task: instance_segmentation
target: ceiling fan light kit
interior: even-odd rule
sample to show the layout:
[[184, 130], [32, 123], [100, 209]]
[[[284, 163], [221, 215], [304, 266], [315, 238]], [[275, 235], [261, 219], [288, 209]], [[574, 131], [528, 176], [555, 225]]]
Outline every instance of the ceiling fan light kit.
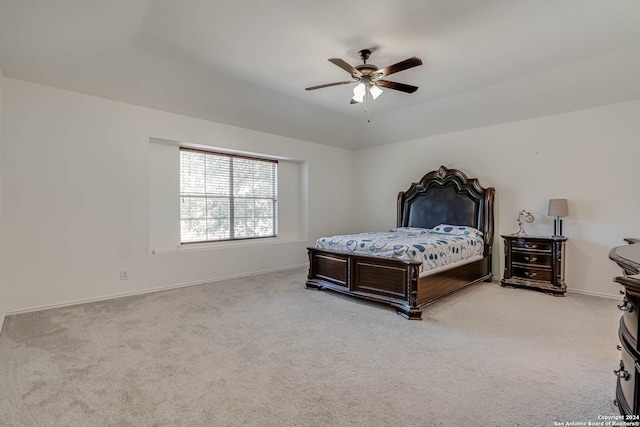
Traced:
[[377, 86], [367, 77], [363, 77], [360, 81], [355, 87], [353, 91], [352, 103], [359, 103], [363, 102], [368, 91], [371, 96], [374, 100], [378, 98], [382, 93], [383, 91]]
[[364, 49], [358, 52], [364, 63], [354, 67], [345, 61], [339, 58], [330, 58], [329, 61], [346, 71], [350, 74], [353, 80], [325, 84], [306, 88], [306, 90], [314, 90], [334, 86], [354, 83], [358, 83], [354, 89], [350, 104], [365, 102], [369, 94], [374, 101], [383, 93], [381, 87], [401, 91], [407, 93], [414, 93], [419, 87], [381, 79], [384, 77], [417, 66], [422, 65], [422, 60], [416, 57], [412, 57], [405, 60], [381, 69], [372, 64], [368, 64], [367, 61], [372, 52], [370, 49]]

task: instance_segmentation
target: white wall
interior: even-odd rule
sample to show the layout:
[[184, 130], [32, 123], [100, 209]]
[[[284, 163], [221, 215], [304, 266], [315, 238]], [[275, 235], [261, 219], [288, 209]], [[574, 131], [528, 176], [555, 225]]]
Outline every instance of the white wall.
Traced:
[[4, 169], [3, 164], [3, 130], [4, 126], [3, 115], [3, 106], [4, 102], [3, 89], [4, 77], [0, 68], [0, 334], [2, 331], [3, 325], [8, 305], [7, 304], [7, 292], [5, 288], [4, 252], [4, 236], [2, 224], [3, 212], [3, 173]]
[[359, 231], [387, 229], [395, 225], [397, 192], [407, 190], [411, 182], [417, 181], [426, 173], [443, 165], [465, 171], [469, 177], [477, 177], [482, 185], [496, 187], [496, 239], [494, 243], [494, 278], [501, 279], [504, 266], [504, 246], [500, 235], [517, 232], [516, 217], [519, 210], [524, 209], [534, 213], [535, 222], [524, 226], [529, 235], [551, 235], [553, 230], [553, 219], [546, 216], [549, 198], [568, 198], [570, 215], [564, 221], [563, 234], [568, 236], [566, 281], [570, 290], [603, 295], [617, 295], [619, 287], [611, 279], [621, 272], [607, 257], [612, 247], [624, 244], [623, 237], [640, 237], [640, 169], [637, 164], [640, 154], [640, 101], [625, 103], [408, 141], [380, 147], [359, 150], [355, 154], [354, 194], [356, 199], [354, 214]]
[[[353, 155], [350, 151], [154, 110], [11, 79], [4, 78], [5, 121], [4, 136], [5, 178], [3, 227], [7, 247], [5, 285], [8, 312], [142, 291], [307, 264], [306, 246], [318, 236], [352, 230], [350, 202], [351, 195]], [[154, 255], [150, 254], [150, 141], [151, 137], [294, 159], [302, 181], [294, 185], [302, 192], [294, 207], [300, 214], [298, 228], [307, 232], [308, 240], [288, 237], [266, 243], [227, 247], [223, 250], [212, 248], [167, 251]], [[119, 281], [120, 270], [128, 271], [129, 281]]]

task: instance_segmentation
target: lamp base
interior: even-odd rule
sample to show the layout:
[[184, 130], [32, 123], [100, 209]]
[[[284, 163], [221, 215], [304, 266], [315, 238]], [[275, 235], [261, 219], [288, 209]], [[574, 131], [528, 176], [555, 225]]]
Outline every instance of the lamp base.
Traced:
[[556, 217], [558, 218], [554, 219], [554, 232], [553, 236], [556, 237], [563, 237], [562, 230], [562, 220], [560, 217]]

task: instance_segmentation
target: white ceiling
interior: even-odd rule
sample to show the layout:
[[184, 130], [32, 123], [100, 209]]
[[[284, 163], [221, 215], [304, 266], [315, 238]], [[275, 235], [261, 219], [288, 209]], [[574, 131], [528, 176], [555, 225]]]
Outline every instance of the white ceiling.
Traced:
[[[629, 0], [120, 0], [0, 0], [0, 66], [5, 76], [290, 137], [350, 148], [360, 148], [640, 98], [640, 0]], [[366, 118], [361, 105], [349, 105], [352, 86], [338, 86], [307, 92], [305, 87], [350, 79], [347, 73], [326, 60], [335, 56], [357, 66], [359, 49], [376, 47], [369, 62], [383, 67], [413, 56], [421, 57], [425, 65], [391, 75], [388, 79], [421, 87], [414, 95], [386, 89], [380, 98], [371, 104]]]

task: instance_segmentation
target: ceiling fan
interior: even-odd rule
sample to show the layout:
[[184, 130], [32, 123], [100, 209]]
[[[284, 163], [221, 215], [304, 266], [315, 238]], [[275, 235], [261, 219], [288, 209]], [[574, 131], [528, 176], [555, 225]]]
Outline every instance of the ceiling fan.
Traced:
[[333, 86], [358, 83], [354, 90], [351, 104], [360, 103], [364, 101], [368, 91], [374, 100], [382, 93], [381, 87], [391, 89], [397, 90], [408, 93], [414, 93], [419, 87], [387, 80], [381, 78], [417, 66], [422, 65], [422, 60], [416, 57], [412, 57], [405, 60], [381, 69], [372, 64], [368, 64], [367, 61], [372, 52], [372, 49], [364, 49], [358, 52], [360, 57], [363, 61], [363, 64], [354, 66], [339, 58], [330, 58], [329, 61], [348, 72], [351, 76], [353, 80], [325, 84], [306, 88], [306, 90], [314, 90]]

